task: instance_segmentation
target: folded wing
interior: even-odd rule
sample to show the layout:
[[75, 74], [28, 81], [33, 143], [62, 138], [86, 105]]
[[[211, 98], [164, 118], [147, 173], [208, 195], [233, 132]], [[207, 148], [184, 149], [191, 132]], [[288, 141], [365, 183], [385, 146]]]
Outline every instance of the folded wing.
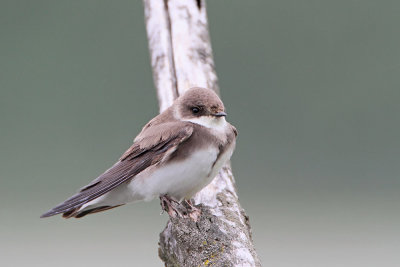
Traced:
[[190, 123], [176, 121], [157, 125], [146, 129], [136, 138], [134, 144], [121, 156], [120, 160], [109, 169], [89, 184], [81, 189], [78, 193], [42, 215], [41, 218], [63, 213], [65, 217], [69, 217], [84, 204], [97, 198], [125, 182], [131, 180], [138, 174], [149, 167], [164, 161], [178, 148], [180, 144], [184, 142], [191, 136], [193, 129]]

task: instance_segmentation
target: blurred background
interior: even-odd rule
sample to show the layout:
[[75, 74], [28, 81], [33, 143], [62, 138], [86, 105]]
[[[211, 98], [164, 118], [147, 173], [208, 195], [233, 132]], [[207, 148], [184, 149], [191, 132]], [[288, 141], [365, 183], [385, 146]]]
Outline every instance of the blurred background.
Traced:
[[[229, 114], [229, 119], [239, 130], [238, 146], [232, 160], [241, 203], [250, 217], [255, 244], [264, 266], [285, 267], [399, 266], [400, 258], [400, 116], [400, 30], [400, 1], [346, 0], [270, 0], [266, 1], [214, 0], [207, 3], [212, 42], [222, 96]], [[72, 1], [51, 0], [0, 0], [0, 251], [2, 266], [163, 266], [157, 255], [158, 235], [166, 224], [167, 215], [161, 215], [158, 201], [129, 205], [78, 220], [57, 217], [38, 219], [42, 213], [67, 198], [113, 164], [130, 144], [143, 125], [159, 111], [150, 68], [142, 5], [141, 1], [76, 0]]]

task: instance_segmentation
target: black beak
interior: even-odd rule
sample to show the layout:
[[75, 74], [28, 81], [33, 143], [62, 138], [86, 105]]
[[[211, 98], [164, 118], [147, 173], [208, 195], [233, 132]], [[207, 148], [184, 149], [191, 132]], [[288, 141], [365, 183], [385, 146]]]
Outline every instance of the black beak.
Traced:
[[220, 117], [225, 116], [223, 117], [227, 116], [227, 113], [223, 112], [217, 112], [219, 113], [214, 113], [213, 116]]

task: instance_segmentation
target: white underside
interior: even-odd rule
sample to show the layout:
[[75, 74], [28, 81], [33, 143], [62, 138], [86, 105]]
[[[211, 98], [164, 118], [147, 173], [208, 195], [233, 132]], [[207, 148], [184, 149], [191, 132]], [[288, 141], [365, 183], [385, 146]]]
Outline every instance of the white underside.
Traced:
[[138, 175], [128, 183], [123, 184], [96, 199], [89, 202], [81, 207], [80, 211], [101, 206], [114, 206], [131, 202], [142, 201], [149, 201], [161, 195], [167, 194], [177, 200], [190, 199], [196, 193], [210, 183], [222, 166], [231, 156], [234, 147], [226, 151], [214, 165], [212, 169], [211, 168], [218, 155], [217, 149], [213, 148], [196, 152], [191, 155], [187, 160], [176, 162], [151, 170], [146, 170]]
[[[137, 201], [149, 201], [156, 197], [166, 194], [179, 201], [183, 199], [189, 199], [195, 194], [211, 182], [226, 161], [231, 157], [235, 145], [231, 145], [220, 157], [216, 163], [219, 151], [216, 147], [212, 147], [194, 152], [187, 159], [157, 166], [147, 169], [136, 176], [130, 182], [122, 184], [111, 191], [87, 203], [81, 207], [80, 211], [101, 206], [114, 206]], [[220, 123], [225, 124], [225, 120], [221, 120]]]

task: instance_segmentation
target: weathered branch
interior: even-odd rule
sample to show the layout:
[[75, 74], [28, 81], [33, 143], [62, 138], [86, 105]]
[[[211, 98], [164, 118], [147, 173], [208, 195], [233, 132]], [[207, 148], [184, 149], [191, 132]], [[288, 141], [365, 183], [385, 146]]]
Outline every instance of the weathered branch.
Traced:
[[[239, 203], [230, 166], [225, 165], [213, 182], [195, 196], [195, 203], [201, 205], [202, 215], [198, 222], [181, 218], [171, 218], [164, 231], [160, 235], [159, 257], [164, 261], [166, 266], [261, 266], [252, 242], [251, 231], [248, 218]], [[193, 86], [207, 87], [219, 92], [213, 60], [208, 28], [205, 0], [144, 0], [146, 23], [154, 82], [157, 89], [161, 112], [171, 105], [174, 99]]]

